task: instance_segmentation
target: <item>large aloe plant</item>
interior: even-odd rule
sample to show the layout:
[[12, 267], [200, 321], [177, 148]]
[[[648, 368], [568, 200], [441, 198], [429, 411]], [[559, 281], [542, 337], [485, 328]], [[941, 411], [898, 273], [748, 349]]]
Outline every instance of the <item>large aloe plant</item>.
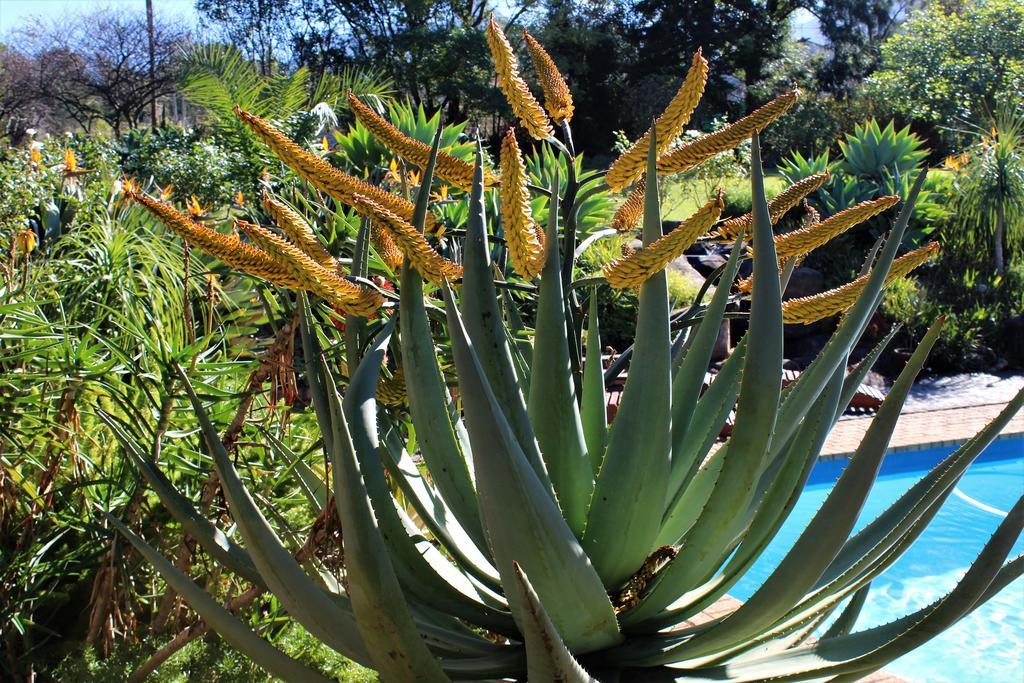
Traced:
[[[241, 268], [298, 291], [306, 380], [330, 469], [333, 500], [311, 494], [311, 506], [334, 505], [343, 530], [345, 580], [300, 565], [248, 490], [184, 370], [180, 372], [240, 539], [238, 543], [197, 512], [113, 417], [107, 420], [156, 494], [198, 543], [228, 570], [273, 594], [290, 615], [329, 647], [380, 672], [383, 680], [657, 681], [853, 680], [870, 673], [956, 622], [1022, 573], [1021, 558], [1003, 564], [1024, 524], [1024, 502], [1017, 503], [959, 584], [942, 600], [876, 628], [853, 630], [869, 585], [919, 536], [974, 459], [1024, 403], [1022, 391], [990, 425], [944, 460], [873, 521], [851, 536], [908, 392], [942, 326], [937, 320], [900, 374], [845, 472], [786, 557], [743, 606], [709, 620], [694, 620], [727, 593], [765, 549], [791, 510], [830, 431], [885, 343], [848, 374], [847, 363], [887, 285], [934, 250], [896, 257], [923, 173], [880, 248], [869, 256], [859, 280], [815, 298], [782, 302], [783, 281], [803, 253], [894, 202], [886, 199], [776, 237], [771, 224], [821, 182], [805, 182], [766, 203], [756, 133], [786, 109], [782, 98], [726, 129], [669, 151], [704, 88], [707, 66], [698, 53], [680, 92], [648, 133], [611, 166], [606, 183], [634, 189], [614, 221], [619, 228], [641, 222], [643, 247], [592, 276], [575, 274], [575, 212], [605, 174], [587, 174], [530, 190], [514, 134], [502, 146], [501, 177], [486, 167], [478, 144], [473, 166], [439, 151], [441, 133], [429, 149], [373, 120], [375, 135], [424, 173], [414, 205], [332, 169], [251, 114], [239, 114], [276, 153], [317, 189], [355, 208], [378, 226], [376, 241], [363, 229], [348, 280], [302, 219], [268, 196], [267, 208], [289, 240], [251, 224], [238, 224], [254, 244], [214, 233], [137, 192], [134, 196], [178, 233]], [[715, 198], [675, 230], [663, 236], [656, 184], [633, 181], [690, 167], [752, 135], [752, 215], [718, 224], [722, 198]], [[211, 626], [269, 672], [288, 681], [324, 680], [258, 636], [136, 534], [110, 520]], [[610, 426], [605, 415], [605, 382], [620, 365], [604, 371], [594, 304], [584, 330], [578, 295], [608, 285], [640, 288], [636, 336], [620, 408]], [[561, 141], [528, 91], [501, 31], [493, 23], [488, 32], [502, 86], [527, 129], [572, 161], [568, 91], [540, 47], [528, 41]], [[733, 250], [710, 300], [676, 316], [670, 314], [664, 266], [712, 228]], [[798, 380], [782, 391], [782, 324], [815, 320], [844, 312], [828, 345]], [[731, 287], [742, 259], [753, 258], [748, 331], [703, 394], [704, 374], [727, 306], [743, 297]], [[440, 240], [448, 261], [422, 236], [433, 220], [429, 200], [435, 176], [467, 187], [468, 229]], [[387, 239], [403, 254], [396, 304], [372, 289], [365, 275], [365, 249], [388, 250]], [[317, 324], [318, 299], [349, 311], [343, 374], [333, 328]], [[525, 334], [510, 286], [536, 297], [534, 328]], [[529, 191], [548, 193], [546, 228], [531, 221]], [[303, 489], [317, 488], [313, 470], [302, 464], [294, 470]], [[503, 244], [497, 246], [493, 196], [500, 195]], [[715, 440], [735, 405], [733, 435], [722, 444]], [[438, 348], [450, 344], [455, 373], [440, 366]], [[405, 395], [394, 401], [395, 377], [404, 380]]]

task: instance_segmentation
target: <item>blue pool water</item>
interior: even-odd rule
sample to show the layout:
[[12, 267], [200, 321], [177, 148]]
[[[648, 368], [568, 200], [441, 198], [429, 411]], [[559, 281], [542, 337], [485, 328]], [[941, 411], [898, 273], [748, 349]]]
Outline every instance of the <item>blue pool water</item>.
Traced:
[[[856, 630], [883, 624], [895, 617], [919, 609], [946, 594], [956, 583], [1017, 499], [1024, 493], [1024, 436], [994, 441], [971, 466], [932, 523], [904, 556], [873, 582], [868, 600], [857, 622]], [[1024, 679], [1024, 579], [1018, 579], [980, 608], [926, 645], [886, 666], [885, 670], [914, 683], [959, 683], [978, 680], [988, 683], [1021, 683]], [[779, 534], [748, 574], [729, 593], [745, 601], [785, 555], [825, 498], [847, 461], [822, 461], [814, 469], [805, 491]], [[888, 454], [856, 527], [866, 525], [900, 496], [930, 468], [952, 451], [951, 447]], [[1024, 539], [1019, 539], [1010, 557], [1024, 552]]]

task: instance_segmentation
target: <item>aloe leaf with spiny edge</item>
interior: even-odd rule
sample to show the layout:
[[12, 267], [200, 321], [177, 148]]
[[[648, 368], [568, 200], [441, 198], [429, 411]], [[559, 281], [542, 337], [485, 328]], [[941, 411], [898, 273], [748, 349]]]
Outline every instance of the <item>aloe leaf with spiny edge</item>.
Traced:
[[737, 532], [735, 510], [746, 506], [754, 492], [754, 485], [775, 429], [782, 375], [782, 337], [781, 290], [775, 256], [772, 229], [765, 197], [758, 141], [755, 135], [752, 146], [752, 169], [754, 276], [757, 283], [752, 294], [750, 325], [733, 432], [722, 458], [721, 471], [700, 515], [682, 542], [682, 550], [656, 578], [656, 582], [632, 618], [637, 619], [653, 615], [706, 578], [716, 567]]
[[[671, 455], [670, 436], [671, 385], [669, 311], [666, 273], [662, 271], [649, 278], [640, 288], [634, 353], [619, 409], [611, 426], [606, 450], [596, 482], [582, 545], [608, 587], [614, 590], [637, 571], [652, 551], [661, 521], [661, 506], [647, 502], [665, 500]], [[654, 183], [646, 192], [643, 225], [643, 244], [651, 244], [662, 236], [660, 199]], [[652, 127], [648, 160], [648, 177], [656, 178], [656, 135]]]
[[560, 276], [561, 264], [558, 235], [558, 173], [553, 180], [546, 236], [546, 251], [539, 292], [529, 396], [527, 408], [549, 476], [566, 520], [577, 537], [581, 536], [587, 521], [587, 511], [594, 488], [594, 474], [588, 454], [580, 411], [576, 397], [569, 356], [569, 342], [565, 310], [565, 299]]

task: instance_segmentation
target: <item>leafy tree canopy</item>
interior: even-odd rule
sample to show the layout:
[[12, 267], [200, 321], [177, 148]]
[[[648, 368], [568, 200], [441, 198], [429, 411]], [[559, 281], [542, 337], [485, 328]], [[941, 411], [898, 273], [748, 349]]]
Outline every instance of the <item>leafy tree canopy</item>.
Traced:
[[931, 4], [912, 14], [900, 31], [881, 46], [882, 69], [867, 81], [873, 97], [889, 102], [895, 111], [907, 117], [945, 125], [993, 110], [998, 101], [1024, 95], [1024, 4], [1017, 0], [970, 0], [955, 10], [948, 10], [938, 3]]

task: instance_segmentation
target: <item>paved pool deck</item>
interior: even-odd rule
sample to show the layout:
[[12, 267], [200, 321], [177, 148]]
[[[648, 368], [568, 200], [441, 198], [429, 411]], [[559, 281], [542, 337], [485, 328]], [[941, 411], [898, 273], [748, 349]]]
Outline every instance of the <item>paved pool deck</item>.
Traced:
[[[904, 413], [898, 422], [890, 443], [890, 452], [894, 452], [944, 446], [957, 446], [976, 434], [1004, 408], [1005, 404], [975, 406], [952, 408], [914, 413]], [[872, 420], [872, 416], [849, 416], [839, 420], [826, 442], [821, 455], [825, 458], [839, 458], [849, 456], [855, 451]], [[1004, 438], [1024, 434], [1024, 410], [1015, 416], [997, 438]]]
[[[890, 452], [959, 445], [976, 434], [1002, 410], [1006, 404], [1024, 385], [1024, 375], [997, 375], [979, 373], [968, 375], [927, 379], [916, 383], [907, 401], [890, 443]], [[827, 440], [822, 452], [823, 458], [836, 458], [848, 456], [855, 451], [872, 420], [872, 416], [853, 415], [844, 417], [838, 422]], [[1010, 422], [997, 438], [1004, 438], [1024, 434], [1024, 411], [1020, 411]]]

